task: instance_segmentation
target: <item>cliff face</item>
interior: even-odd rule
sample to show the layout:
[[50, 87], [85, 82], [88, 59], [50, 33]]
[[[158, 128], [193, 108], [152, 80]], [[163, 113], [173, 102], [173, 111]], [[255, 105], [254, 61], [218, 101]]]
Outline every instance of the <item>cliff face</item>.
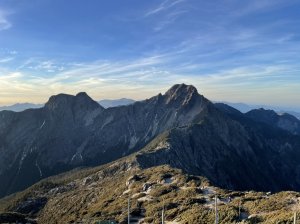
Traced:
[[104, 109], [85, 94], [82, 93], [75, 96], [62, 94], [51, 97], [45, 107], [38, 109], [32, 109], [17, 113], [5, 111], [0, 112], [0, 181], [1, 181], [0, 192], [1, 196], [24, 188], [32, 184], [40, 179], [59, 172], [67, 168], [70, 155], [74, 154], [74, 150], [81, 145], [86, 138], [90, 134], [90, 130], [86, 127], [94, 115], [101, 113]]

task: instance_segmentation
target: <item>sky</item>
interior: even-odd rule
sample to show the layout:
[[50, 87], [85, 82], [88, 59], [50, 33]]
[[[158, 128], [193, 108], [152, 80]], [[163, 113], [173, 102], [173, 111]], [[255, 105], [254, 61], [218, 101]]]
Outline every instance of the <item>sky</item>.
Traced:
[[85, 91], [95, 100], [126, 97], [138, 100], [151, 97], [170, 88], [173, 84], [180, 83], [192, 84], [197, 88], [199, 93], [214, 101], [242, 102], [252, 104], [276, 105], [300, 110], [300, 1], [296, 0], [153, 0], [71, 0], [0, 0], [0, 105], [7, 105], [24, 102], [45, 103], [51, 95], [62, 93], [74, 94]]

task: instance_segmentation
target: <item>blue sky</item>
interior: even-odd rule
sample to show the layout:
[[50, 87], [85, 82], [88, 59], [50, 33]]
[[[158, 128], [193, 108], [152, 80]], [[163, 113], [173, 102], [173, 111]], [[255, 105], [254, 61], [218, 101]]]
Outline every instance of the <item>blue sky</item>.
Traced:
[[143, 99], [167, 90], [171, 85], [182, 82], [195, 85], [200, 93], [213, 100], [284, 106], [300, 109], [300, 2], [296, 0], [221, 0], [210, 1], [198, 0], [154, 0], [150, 1], [132, 0], [71, 0], [0, 0], [0, 105], [22, 102], [30, 102], [43, 103], [51, 95], [63, 92], [73, 94], [84, 90], [95, 99], [127, 97], [137, 99]]

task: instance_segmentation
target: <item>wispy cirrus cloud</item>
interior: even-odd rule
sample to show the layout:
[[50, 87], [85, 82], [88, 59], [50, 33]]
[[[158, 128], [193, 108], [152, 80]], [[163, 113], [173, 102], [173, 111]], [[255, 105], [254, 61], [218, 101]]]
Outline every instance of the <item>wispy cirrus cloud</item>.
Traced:
[[158, 14], [158, 13], [163, 12], [174, 7], [176, 5], [185, 1], [187, 0], [164, 0], [159, 6], [154, 8], [155, 9], [152, 9], [145, 13], [145, 17], [146, 17]]
[[2, 63], [6, 63], [11, 61], [14, 60], [14, 57], [3, 57], [5, 58], [0, 58], [0, 65]]
[[175, 11], [170, 13], [166, 15], [165, 14], [165, 18], [157, 24], [156, 25], [154, 28], [154, 31], [158, 31], [162, 30], [170, 24], [174, 23], [180, 16], [188, 12], [187, 10], [177, 10], [179, 11]]
[[188, 12], [188, 10], [184, 9], [182, 6], [185, 1], [186, 3], [186, 0], [165, 0], [160, 4], [156, 7], [151, 9], [145, 13], [144, 17], [146, 18], [151, 17], [159, 17], [159, 19], [154, 27], [153, 31], [157, 32], [163, 29], [169, 25], [173, 23], [182, 15]]
[[10, 13], [9, 12], [2, 9], [0, 9], [0, 31], [5, 30], [6, 30], [12, 27], [12, 23], [8, 20], [8, 17]]
[[[54, 73], [50, 75], [44, 75], [42, 67], [35, 75], [24, 72], [12, 72], [8, 70], [4, 70], [0, 71], [0, 89], [1, 87], [0, 99], [6, 99], [10, 95], [17, 97], [25, 102], [30, 101], [42, 103], [46, 101], [50, 95], [63, 92], [71, 94], [75, 94], [81, 91], [86, 91], [96, 100], [103, 98], [120, 98], [125, 96], [136, 99], [144, 99], [165, 91], [173, 84], [182, 82], [195, 85], [201, 94], [203, 94], [212, 100], [226, 100], [230, 99], [237, 102], [247, 99], [249, 103], [259, 93], [264, 95], [266, 99], [262, 97], [260, 102], [256, 99], [256, 103], [263, 103], [269, 96], [267, 90], [272, 92], [274, 99], [283, 99], [282, 103], [292, 101], [298, 103], [297, 97], [300, 93], [300, 77], [296, 75], [300, 72], [300, 67], [283, 64], [274, 65], [270, 64], [252, 65], [227, 66], [227, 63], [220, 65], [218, 70], [210, 70], [211, 64], [200, 64], [196, 62], [184, 63], [179, 63], [174, 58], [167, 55], [155, 55], [147, 57], [120, 61], [99, 60], [94, 62], [80, 63], [70, 63], [64, 71]], [[279, 91], [294, 91], [294, 97], [287, 95], [285, 99]], [[270, 91], [270, 87], [276, 89], [276, 93]], [[289, 85], [293, 79], [294, 85]], [[245, 95], [237, 94], [242, 91]], [[276, 101], [269, 100], [270, 104]], [[291, 89], [286, 89], [288, 85]]]
[[[0, 55], [0, 99], [13, 103], [23, 101], [45, 102], [50, 95], [62, 92], [73, 94], [86, 90], [94, 99], [128, 97], [139, 99], [149, 97], [165, 90], [175, 83], [183, 82], [195, 85], [201, 93], [213, 100], [242, 101], [248, 103], [300, 104], [299, 50], [300, 52], [297, 11], [290, 6], [298, 0], [251, 0], [247, 1], [227, 0], [222, 4], [218, 1], [178, 0], [161, 0], [138, 4], [129, 11], [121, 6], [117, 13], [124, 20], [119, 20], [109, 19], [102, 22], [98, 20], [94, 27], [100, 27], [101, 33], [94, 33], [90, 30], [82, 35], [76, 31], [70, 40], [64, 33], [48, 35], [49, 29], [44, 30], [43, 38], [49, 38], [47, 43], [55, 42], [56, 46], [45, 44], [43, 39], [34, 50], [30, 49], [26, 51], [31, 53], [24, 56], [21, 49], [15, 49], [22, 53], [16, 55]], [[36, 46], [36, 33], [33, 32], [33, 43], [29, 46]], [[99, 41], [102, 35], [107, 36], [111, 41]], [[25, 35], [30, 40], [29, 29], [23, 29]], [[65, 48], [72, 41], [74, 46]], [[109, 11], [112, 19], [115, 11]], [[70, 24], [65, 24], [64, 28], [68, 30]], [[10, 57], [16, 57], [11, 64]], [[35, 31], [36, 27], [28, 27]]]
[[[163, 84], [163, 80], [169, 78], [163, 70], [156, 68], [167, 60], [158, 54], [157, 56], [148, 57], [134, 60], [116, 61], [97, 61], [86, 63], [68, 63], [68, 67], [63, 71], [58, 72], [47, 75], [47, 69], [41, 68], [33, 74], [28, 70], [24, 70], [16, 73], [8, 69], [0, 69], [0, 86], [1, 90], [0, 94], [1, 104], [6, 104], [18, 101], [24, 102], [28, 101], [41, 102], [45, 102], [50, 95], [63, 92], [72, 94], [76, 94], [77, 92], [86, 91], [96, 99], [105, 98], [116, 98], [125, 95], [134, 98], [142, 99], [157, 93]], [[157, 85], [155, 78], [159, 78], [162, 83]], [[144, 86], [152, 86], [153, 88], [147, 90]], [[8, 97], [8, 95], [19, 99], [18, 100]], [[136, 95], [137, 91], [141, 93], [139, 96]]]
[[261, 12], [265, 12], [273, 10], [277, 8], [281, 8], [284, 6], [288, 5], [292, 5], [296, 3], [296, 1], [294, 0], [287, 1], [277, 0], [255, 0], [247, 3], [241, 2], [239, 2], [243, 5], [240, 5], [239, 10], [236, 10], [233, 14], [232, 12], [232, 16], [243, 16], [248, 15], [252, 13]]
[[52, 73], [64, 71], [65, 67], [64, 63], [60, 63], [56, 62], [53, 60], [47, 60], [39, 58], [35, 58], [33, 57], [23, 61], [19, 67], [18, 65], [18, 70], [23, 69], [27, 69], [33, 71], [42, 71], [48, 73]]

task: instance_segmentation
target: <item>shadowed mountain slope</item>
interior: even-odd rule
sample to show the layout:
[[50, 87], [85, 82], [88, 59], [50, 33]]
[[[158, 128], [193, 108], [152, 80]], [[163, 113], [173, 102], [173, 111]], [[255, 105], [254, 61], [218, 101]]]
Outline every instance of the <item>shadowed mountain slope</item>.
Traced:
[[23, 189], [42, 178], [52, 175], [80, 166], [88, 166], [97, 165], [109, 162], [140, 149], [159, 134], [174, 127], [187, 125], [196, 121], [207, 115], [207, 110], [214, 107], [209, 101], [199, 94], [194, 87], [182, 84], [174, 86], [168, 91], [164, 95], [160, 94], [149, 99], [126, 106], [105, 109], [84, 93], [80, 93], [75, 96], [63, 94], [52, 96], [42, 109], [33, 109], [18, 113], [6, 111], [0, 112], [0, 181], [5, 184], [0, 186], [0, 195], [5, 195]]
[[[298, 165], [300, 160], [299, 153], [300, 149], [299, 136], [285, 130], [280, 127], [256, 120], [224, 104], [215, 105], [198, 93], [196, 87], [181, 84], [172, 86], [165, 94], [159, 94], [149, 99], [129, 105], [105, 109], [83, 92], [74, 96], [63, 94], [52, 96], [43, 108], [16, 113], [7, 111], [0, 112], [0, 182], [5, 183], [0, 186], [0, 195], [6, 195], [25, 188], [43, 178], [63, 172], [79, 166], [94, 166], [104, 164], [143, 149], [137, 156], [137, 160], [141, 167], [145, 168], [160, 165], [167, 164], [191, 174], [206, 176], [214, 185], [226, 188], [243, 190], [248, 189], [277, 191], [282, 190], [300, 190], [299, 178], [300, 172]], [[158, 143], [154, 148], [148, 144], [152, 141]]]
[[246, 113], [245, 115], [255, 121], [260, 122], [276, 127], [286, 130], [294, 134], [300, 134], [300, 122], [297, 118], [292, 115], [285, 113], [280, 115], [275, 112], [276, 111], [270, 110], [266, 110], [261, 108], [261, 109], [252, 110]]

